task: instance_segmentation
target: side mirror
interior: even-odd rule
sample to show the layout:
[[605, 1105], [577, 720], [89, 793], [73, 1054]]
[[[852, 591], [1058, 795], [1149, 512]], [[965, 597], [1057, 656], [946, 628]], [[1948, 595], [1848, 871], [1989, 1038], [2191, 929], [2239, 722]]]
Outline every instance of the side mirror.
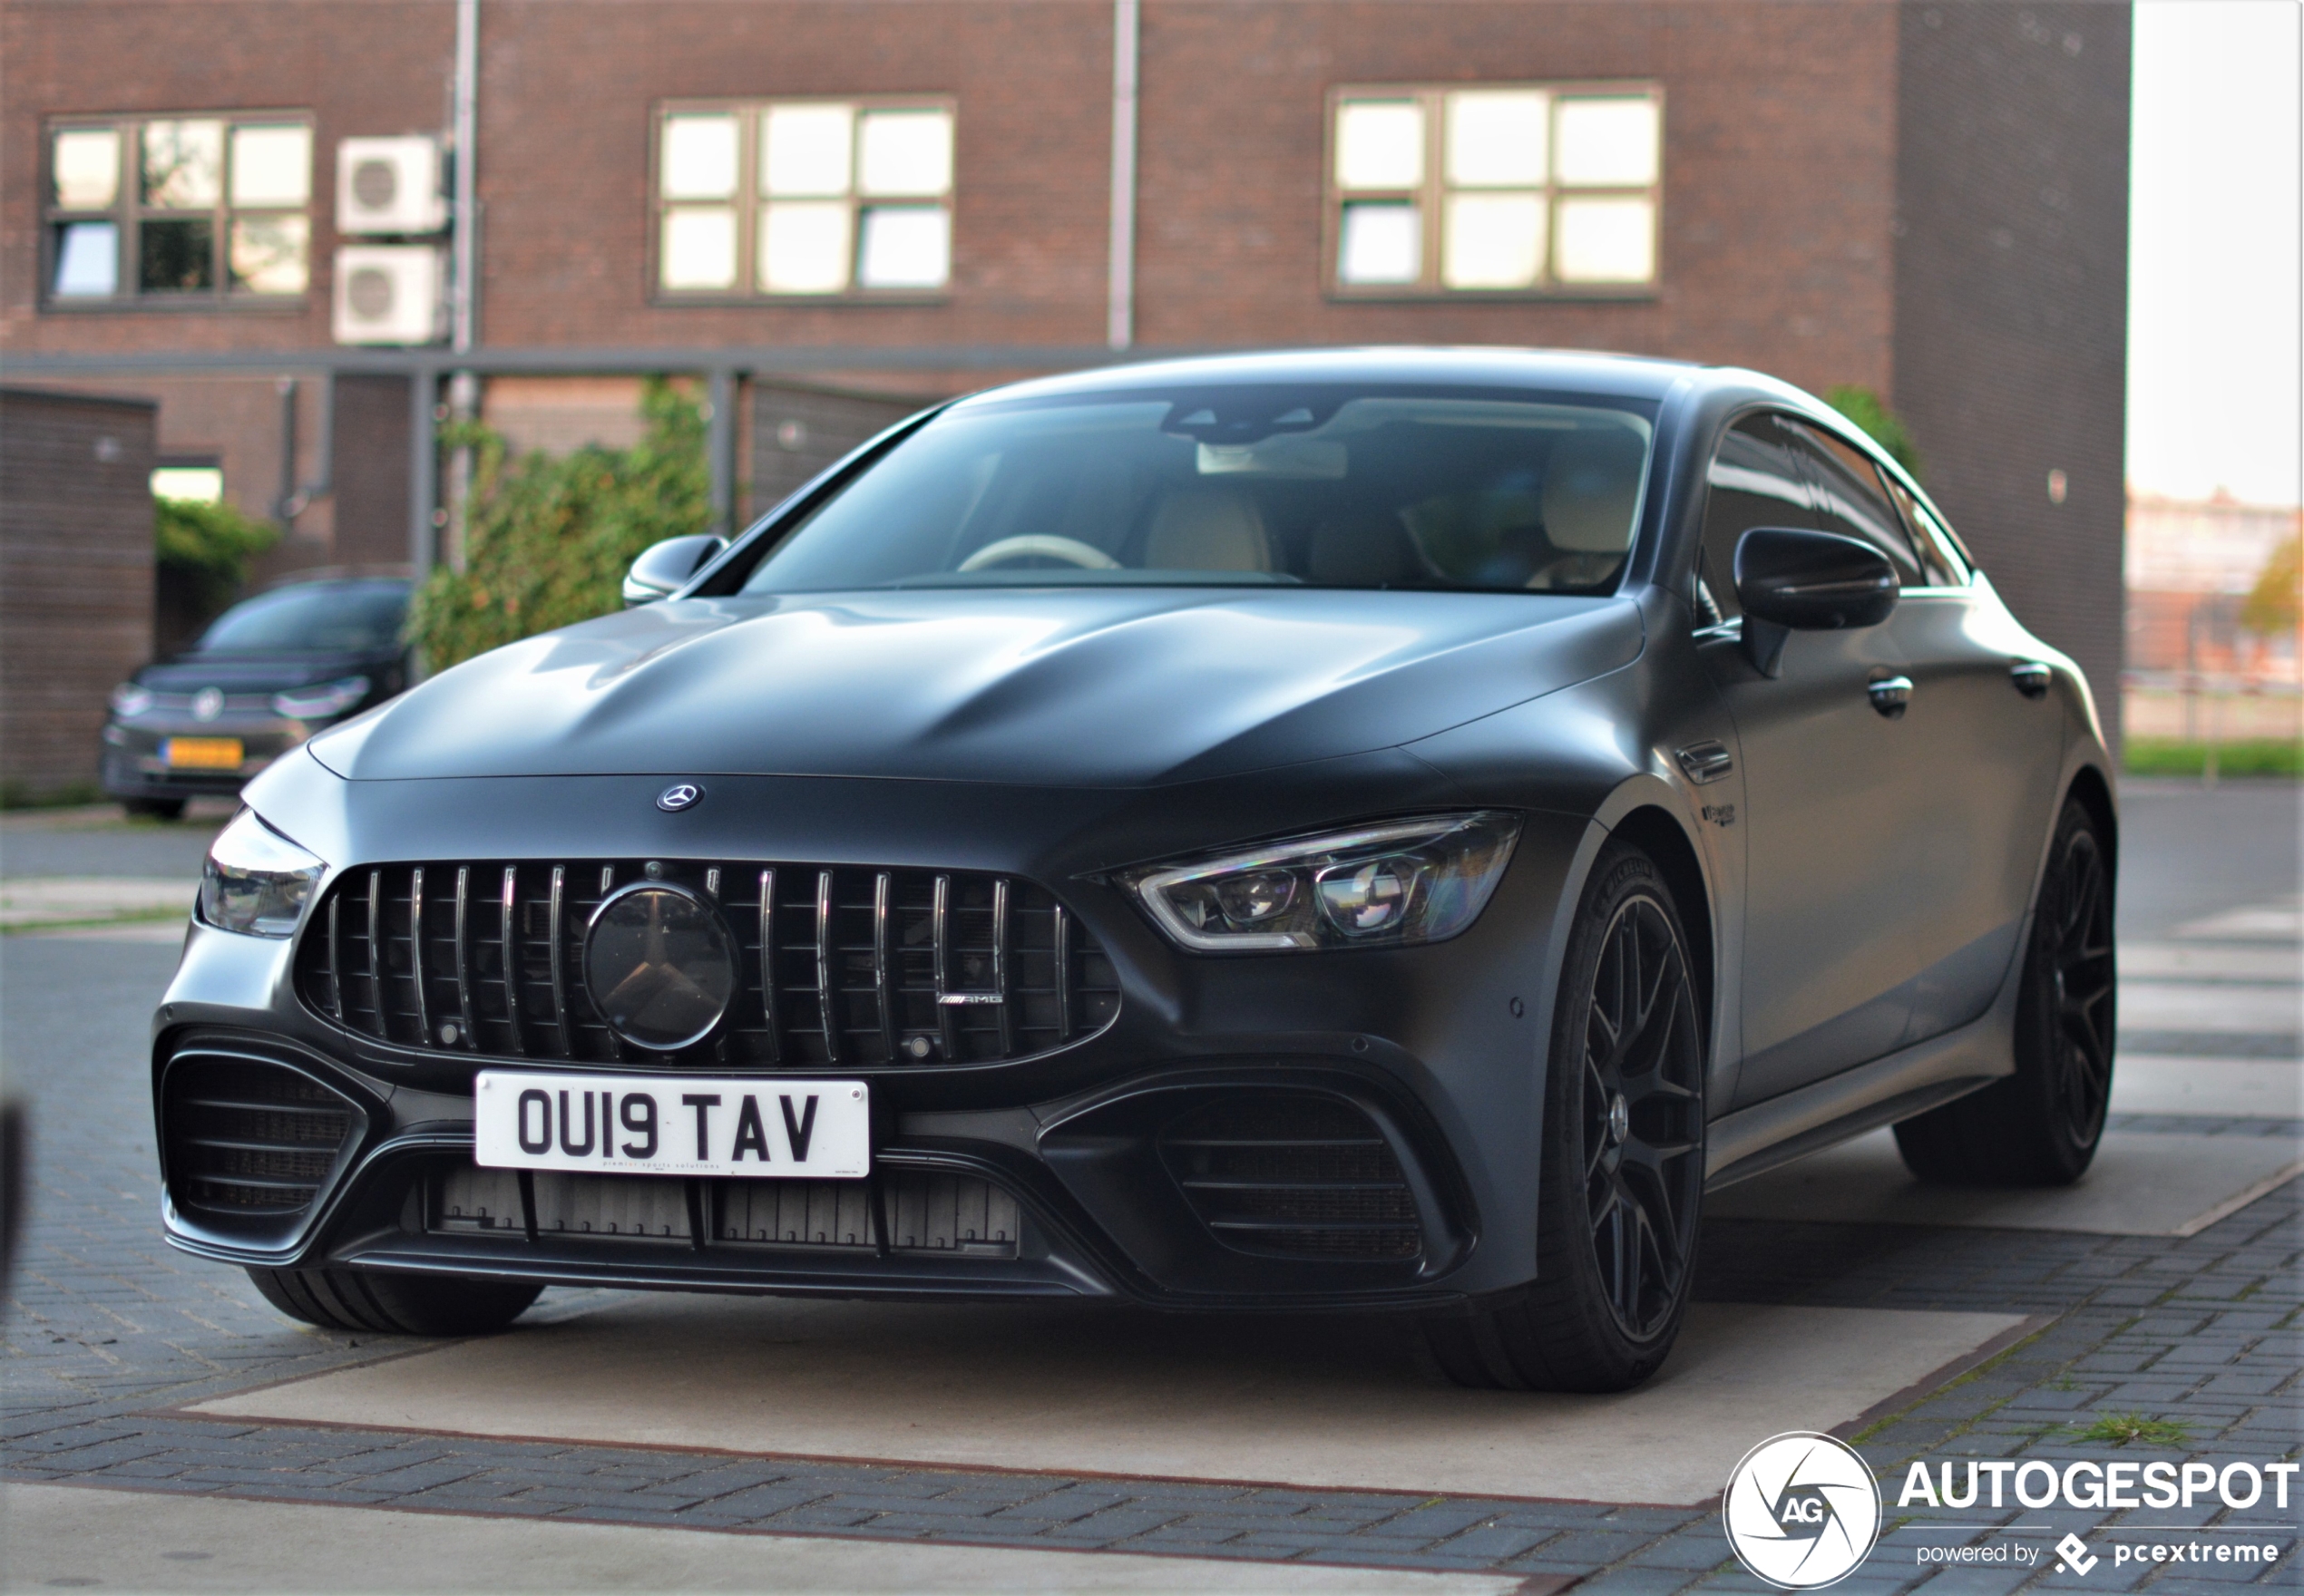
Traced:
[[727, 547], [727, 540], [707, 533], [664, 540], [643, 550], [633, 562], [622, 582], [621, 596], [627, 608], [659, 600], [679, 589], [707, 563]]
[[1833, 533], [1786, 528], [1753, 528], [1741, 536], [1734, 558], [1734, 586], [1745, 616], [1745, 642], [1756, 667], [1771, 677], [1779, 674], [1783, 643], [1790, 629], [1846, 629], [1874, 626], [1886, 619], [1897, 604], [1900, 583], [1895, 568], [1884, 554], [1864, 541]]

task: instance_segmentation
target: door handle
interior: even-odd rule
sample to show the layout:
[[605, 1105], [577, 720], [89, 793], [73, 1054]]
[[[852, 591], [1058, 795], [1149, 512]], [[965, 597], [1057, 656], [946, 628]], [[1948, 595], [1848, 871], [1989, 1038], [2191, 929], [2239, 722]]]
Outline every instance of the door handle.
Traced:
[[1868, 685], [1868, 693], [1873, 707], [1885, 717], [1894, 719], [1901, 718], [1908, 709], [1914, 685], [1909, 676], [1896, 676], [1874, 680]]
[[2051, 684], [2053, 674], [2052, 667], [2044, 662], [2020, 661], [2010, 667], [2010, 677], [2016, 690], [2027, 698], [2037, 699], [2045, 696]]

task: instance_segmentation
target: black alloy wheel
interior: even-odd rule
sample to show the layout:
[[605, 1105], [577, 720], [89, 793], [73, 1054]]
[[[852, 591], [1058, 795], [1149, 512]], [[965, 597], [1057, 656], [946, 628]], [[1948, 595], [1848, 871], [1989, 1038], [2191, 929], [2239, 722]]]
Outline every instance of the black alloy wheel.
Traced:
[[1702, 1184], [1701, 1060], [1692, 988], [1675, 928], [1659, 900], [1644, 894], [1625, 900], [1607, 931], [1588, 1000], [1581, 1113], [1583, 1160], [1594, 1259], [1615, 1323], [1635, 1341], [1654, 1336], [1675, 1309], [1694, 1249], [1693, 1226]]
[[1693, 1274], [1704, 1181], [1705, 1033], [1676, 903], [1652, 860], [1626, 843], [1611, 842], [1596, 864], [1577, 911], [1563, 967], [1545, 1098], [1544, 1166], [1539, 1174], [1537, 1277], [1529, 1285], [1424, 1319], [1426, 1346], [1452, 1381], [1472, 1387], [1587, 1392], [1623, 1391], [1644, 1381], [1662, 1364], [1678, 1333]]
[[2113, 859], [2098, 822], [2085, 805], [2074, 799], [2064, 806], [2044, 872], [2019, 990], [2015, 1031], [2015, 1074], [1985, 1089], [1895, 1127], [1907, 1167], [1922, 1179], [1950, 1184], [2038, 1186], [2071, 1183], [2085, 1172], [2100, 1142], [2108, 1112], [2116, 1030], [2116, 967], [2114, 928], [2114, 881]]

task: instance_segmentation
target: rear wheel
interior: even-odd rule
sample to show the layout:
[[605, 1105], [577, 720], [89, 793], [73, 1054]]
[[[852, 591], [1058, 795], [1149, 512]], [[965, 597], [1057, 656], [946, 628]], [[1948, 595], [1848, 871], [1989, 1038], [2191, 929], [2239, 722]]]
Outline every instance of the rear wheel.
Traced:
[[429, 1337], [485, 1335], [505, 1328], [534, 1301], [542, 1285], [494, 1279], [392, 1274], [356, 1269], [270, 1270], [250, 1267], [246, 1272], [267, 1300], [288, 1316], [325, 1328]]
[[181, 798], [137, 798], [122, 800], [122, 808], [128, 816], [173, 822], [182, 819], [187, 808], [187, 799]]
[[2035, 1186], [2069, 1184], [2087, 1170], [2102, 1135], [2108, 1110], [2115, 1033], [2115, 974], [2113, 863], [2097, 822], [2084, 803], [2069, 800], [2061, 814], [2045, 872], [2020, 988], [2016, 1028], [2016, 1073], [1989, 1087], [1895, 1126], [1899, 1145], [1909, 1169], [1924, 1180], [1950, 1184]]
[[1584, 1392], [1620, 1391], [1640, 1384], [1661, 1365], [1677, 1336], [1692, 1277], [1703, 1182], [1704, 1045], [1677, 906], [1652, 861], [1632, 846], [1612, 842], [1598, 862], [1577, 915], [1564, 966], [1547, 1076], [1538, 1201], [1538, 1278], [1527, 1286], [1422, 1321], [1427, 1345], [1449, 1377], [1461, 1386]]

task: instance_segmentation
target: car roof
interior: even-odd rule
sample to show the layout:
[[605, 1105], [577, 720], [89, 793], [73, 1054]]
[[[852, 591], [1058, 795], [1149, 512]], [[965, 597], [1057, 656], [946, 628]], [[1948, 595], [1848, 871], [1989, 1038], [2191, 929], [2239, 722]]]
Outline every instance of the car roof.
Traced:
[[1579, 393], [1624, 398], [1660, 400], [1676, 384], [1706, 369], [1689, 363], [1646, 356], [1530, 348], [1377, 346], [1265, 351], [1148, 360], [1024, 381], [988, 390], [962, 404], [1171, 388], [1181, 384], [1221, 385], [1274, 384], [1391, 384]]

